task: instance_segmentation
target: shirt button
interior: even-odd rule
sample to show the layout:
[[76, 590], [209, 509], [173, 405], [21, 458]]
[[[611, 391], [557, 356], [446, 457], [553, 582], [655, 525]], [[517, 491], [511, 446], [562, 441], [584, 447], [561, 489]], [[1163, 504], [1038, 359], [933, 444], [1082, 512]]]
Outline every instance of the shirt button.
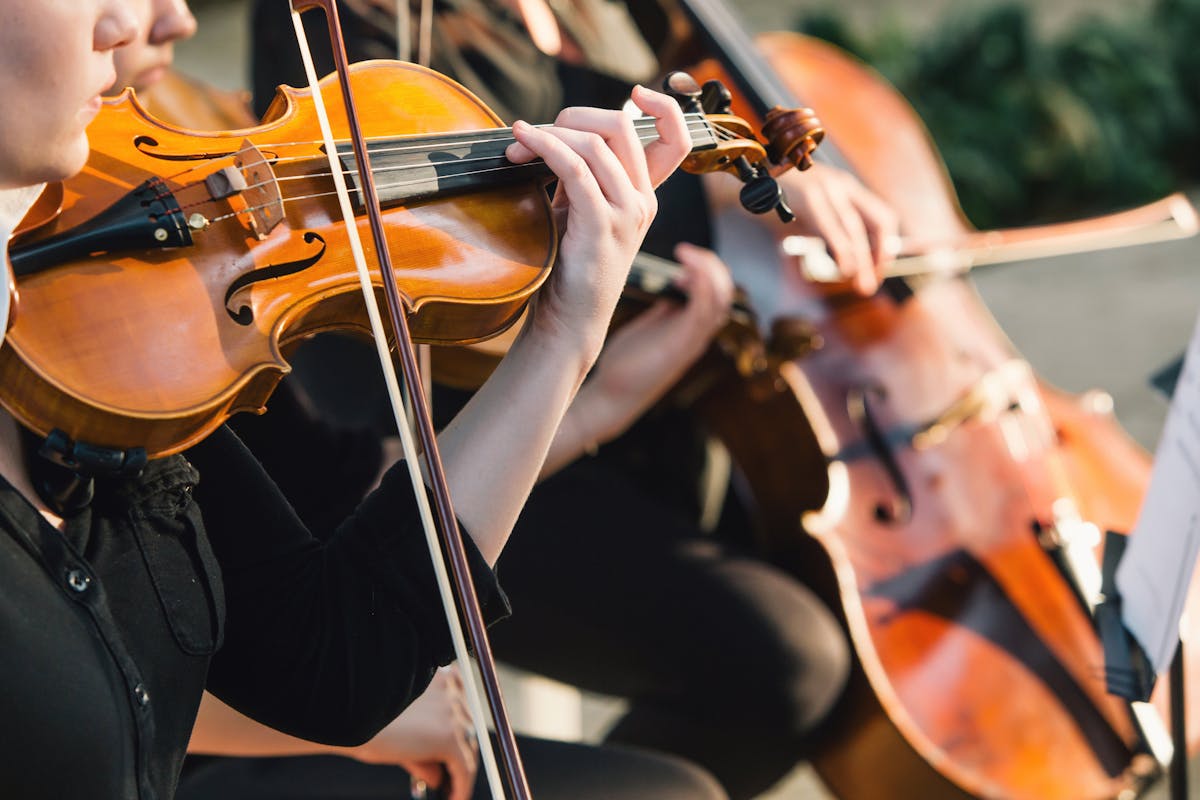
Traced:
[[148, 705], [150, 701], [150, 696], [148, 691], [143, 684], [138, 684], [134, 689], [134, 695], [140, 707], [144, 707]]
[[90, 576], [84, 571], [80, 569], [72, 569], [67, 572], [66, 580], [68, 587], [73, 591], [77, 593], [81, 593], [87, 590], [91, 582]]

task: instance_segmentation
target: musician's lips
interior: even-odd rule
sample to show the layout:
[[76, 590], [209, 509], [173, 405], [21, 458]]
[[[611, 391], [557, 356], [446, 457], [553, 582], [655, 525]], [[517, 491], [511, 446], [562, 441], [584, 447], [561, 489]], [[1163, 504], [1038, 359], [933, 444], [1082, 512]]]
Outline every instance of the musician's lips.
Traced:
[[164, 64], [160, 64], [155, 66], [148, 68], [139, 73], [134, 83], [135, 87], [142, 89], [146, 89], [160, 81], [165, 76], [168, 66]]
[[102, 82], [98, 90], [84, 105], [80, 111], [80, 115], [85, 125], [91, 122], [99, 112], [103, 104], [105, 91], [108, 91], [116, 79], [116, 71], [110, 67], [109, 73], [105, 81]]
[[80, 116], [85, 125], [93, 120], [99, 112], [103, 103], [103, 97], [98, 94], [90, 99], [83, 107], [80, 112]]

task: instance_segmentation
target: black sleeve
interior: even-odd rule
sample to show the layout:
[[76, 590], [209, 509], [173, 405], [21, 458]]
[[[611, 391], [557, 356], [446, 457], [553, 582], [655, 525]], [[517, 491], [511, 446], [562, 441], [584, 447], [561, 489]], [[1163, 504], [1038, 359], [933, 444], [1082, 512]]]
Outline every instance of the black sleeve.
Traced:
[[[405, 467], [398, 464], [324, 544], [312, 536], [250, 453], [230, 430], [222, 428], [186, 454], [202, 475], [196, 492], [209, 538], [222, 570], [227, 611], [224, 644], [212, 663], [208, 688], [231, 706], [272, 727], [314, 741], [347, 746], [364, 742], [386, 725], [426, 687], [435, 668], [453, 658], [451, 642]], [[464, 535], [470, 566], [487, 622], [507, 614], [508, 606], [493, 574], [469, 537]]]
[[334, 425], [314, 413], [290, 380], [285, 380], [276, 388], [268, 402], [268, 413], [262, 415], [240, 414], [231, 419], [229, 425], [271, 477], [303, 522], [320, 538], [324, 538], [353, 510], [372, 487], [383, 466], [383, 450], [380, 435], [368, 428]]

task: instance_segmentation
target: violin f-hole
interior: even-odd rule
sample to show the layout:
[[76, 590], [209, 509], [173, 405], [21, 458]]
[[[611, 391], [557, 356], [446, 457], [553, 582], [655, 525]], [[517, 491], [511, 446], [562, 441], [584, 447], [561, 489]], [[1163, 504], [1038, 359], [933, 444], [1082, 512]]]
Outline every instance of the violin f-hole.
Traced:
[[319, 242], [319, 248], [311, 257], [255, 269], [241, 276], [231, 283], [226, 292], [225, 299], [226, 311], [232, 320], [241, 326], [249, 326], [254, 321], [253, 310], [245, 303], [235, 310], [230, 303], [237, 292], [253, 284], [267, 280], [289, 276], [305, 270], [319, 262], [325, 253], [327, 245], [323, 237], [313, 231], [308, 231], [303, 234], [303, 241], [308, 244]]
[[175, 162], [202, 161], [226, 158], [235, 155], [237, 151], [179, 153], [173, 154], [157, 152], [153, 149], [160, 146], [159, 141], [148, 135], [137, 135], [133, 141], [133, 146], [139, 153], [158, 160]]
[[875, 503], [874, 513], [877, 520], [887, 524], [900, 524], [909, 521], [912, 515], [912, 494], [886, 434], [872, 409], [870, 397], [886, 398], [886, 390], [881, 387], [855, 388], [847, 392], [847, 403], [848, 413], [858, 429], [865, 435], [866, 442], [881, 464], [894, 490], [894, 494], [891, 498]]

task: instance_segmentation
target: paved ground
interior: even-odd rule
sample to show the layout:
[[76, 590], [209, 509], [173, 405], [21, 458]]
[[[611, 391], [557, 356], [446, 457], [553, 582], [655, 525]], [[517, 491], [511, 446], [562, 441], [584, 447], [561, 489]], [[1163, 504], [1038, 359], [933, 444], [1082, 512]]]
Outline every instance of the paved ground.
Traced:
[[[1153, 448], [1167, 405], [1145, 384], [1148, 375], [1180, 352], [1193, 326], [1200, 303], [1200, 240], [1194, 240], [1088, 256], [1069, 257], [992, 269], [977, 275], [976, 284], [1003, 328], [1040, 374], [1063, 388], [1077, 391], [1102, 386], [1115, 396], [1119, 418], [1141, 443]], [[244, 13], [241, 2], [211, 0], [198, 4], [202, 36], [178, 49], [184, 67], [230, 89], [243, 85]], [[965, 5], [961, 0], [841, 0], [839, 5], [865, 24], [882, 16], [915, 20], [915, 24], [928, 26], [946, 7]], [[1147, 8], [1147, 0], [1126, 3], [1115, 0], [1062, 0], [1038, 6], [1042, 20], [1050, 29], [1086, 8], [1099, 10]], [[793, 18], [801, 3], [759, 0], [742, 4], [758, 27], [781, 27]], [[794, 800], [825, 797], [809, 771], [802, 768], [772, 795], [770, 800]], [[611, 706], [588, 705], [593, 726]]]

